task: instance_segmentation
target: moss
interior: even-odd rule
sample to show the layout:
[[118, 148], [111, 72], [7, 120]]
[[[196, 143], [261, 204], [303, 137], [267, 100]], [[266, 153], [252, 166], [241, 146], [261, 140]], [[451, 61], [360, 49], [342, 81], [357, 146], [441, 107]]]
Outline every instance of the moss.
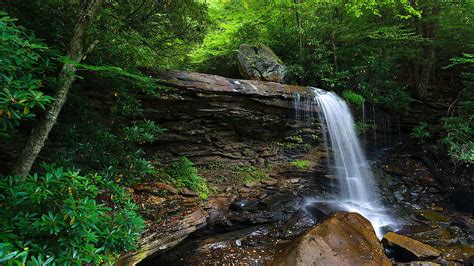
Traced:
[[311, 167], [311, 161], [307, 160], [296, 160], [292, 162], [290, 162], [290, 166], [291, 165], [303, 170], [308, 169]]
[[434, 222], [448, 223], [449, 221], [449, 219], [438, 212], [430, 210], [424, 210], [419, 212], [420, 215], [429, 221]]

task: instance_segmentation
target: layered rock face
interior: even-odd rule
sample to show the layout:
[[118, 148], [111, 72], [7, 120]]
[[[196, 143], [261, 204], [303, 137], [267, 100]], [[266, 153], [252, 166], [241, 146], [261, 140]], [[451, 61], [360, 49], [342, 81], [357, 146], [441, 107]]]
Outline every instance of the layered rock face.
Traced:
[[145, 96], [141, 98], [146, 118], [155, 121], [168, 130], [158, 141], [145, 147], [148, 154], [154, 154], [164, 161], [185, 155], [197, 165], [217, 161], [241, 164], [266, 164], [278, 159], [278, 149], [271, 144], [290, 135], [299, 126], [291, 117], [291, 112], [293, 101], [294, 93], [299, 93], [303, 97], [312, 97], [306, 87], [283, 85], [278, 83], [247, 80], [239, 80], [204, 74], [179, 71], [171, 71], [162, 72], [146, 69], [146, 74], [161, 79], [161, 85], [171, 88], [159, 97]]

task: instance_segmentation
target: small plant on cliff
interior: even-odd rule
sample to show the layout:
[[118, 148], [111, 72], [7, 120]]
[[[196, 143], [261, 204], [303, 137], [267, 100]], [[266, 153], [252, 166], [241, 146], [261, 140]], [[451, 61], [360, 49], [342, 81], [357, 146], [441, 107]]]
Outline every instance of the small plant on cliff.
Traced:
[[431, 136], [431, 134], [428, 129], [429, 128], [429, 124], [425, 122], [421, 122], [415, 127], [414, 127], [411, 133], [411, 137], [415, 138], [418, 142], [422, 144], [426, 142], [426, 140], [430, 138]]
[[343, 98], [352, 104], [356, 105], [354, 106], [360, 107], [364, 104], [365, 100], [365, 98], [361, 95], [354, 92], [350, 90], [344, 90], [342, 93]]
[[306, 170], [304, 169], [309, 169], [311, 165], [311, 161], [307, 160], [296, 160], [292, 162], [290, 162], [290, 165], [297, 167], [299, 169]]
[[171, 182], [175, 185], [177, 189], [181, 189], [186, 187], [199, 194], [200, 199], [206, 199], [210, 191], [208, 187], [207, 182], [205, 179], [198, 175], [197, 169], [189, 159], [185, 157], [181, 157], [180, 159], [174, 162], [168, 167], [165, 170], [166, 173], [171, 180]]
[[271, 165], [267, 165], [269, 166], [263, 168], [259, 167], [251, 166], [234, 166], [232, 167], [232, 171], [243, 184], [245, 184], [249, 185], [257, 182], [268, 177], [271, 171], [272, 167]]
[[46, 172], [44, 175], [34, 174], [23, 178], [14, 176], [0, 178], [0, 263], [10, 265], [46, 265], [50, 264], [63, 265], [101, 264], [105, 262], [112, 262], [121, 253], [134, 249], [144, 224], [129, 196], [121, 187], [112, 182], [106, 182], [98, 175], [82, 176], [79, 172], [47, 165], [42, 165]]

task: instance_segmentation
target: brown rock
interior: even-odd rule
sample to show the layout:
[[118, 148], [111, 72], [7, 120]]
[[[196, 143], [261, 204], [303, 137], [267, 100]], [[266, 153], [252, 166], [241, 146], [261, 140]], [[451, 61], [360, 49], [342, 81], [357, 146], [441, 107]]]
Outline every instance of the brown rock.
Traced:
[[183, 188], [180, 192], [181, 195], [189, 197], [198, 197], [199, 195], [199, 194], [187, 188]]
[[393, 265], [408, 266], [437, 266], [442, 265], [437, 263], [428, 261], [411, 261], [413, 262], [405, 263], [397, 263]]
[[[115, 263], [115, 265], [124, 266], [135, 265], [144, 259], [158, 252], [175, 246], [190, 234], [206, 225], [207, 214], [201, 207], [194, 207], [186, 212], [184, 215], [179, 214], [179, 217], [169, 217], [162, 225], [162, 226], [150, 234], [144, 233], [138, 244], [138, 249], [121, 255], [119, 259]], [[151, 229], [148, 227], [147, 231]]]
[[261, 183], [269, 186], [273, 186], [277, 184], [278, 182], [278, 180], [271, 178], [267, 178], [269, 179], [265, 179], [261, 181]]
[[158, 193], [168, 192], [172, 194], [177, 194], [177, 190], [172, 186], [161, 182], [154, 182], [152, 183], [147, 183], [135, 185], [133, 188], [134, 191], [139, 192]]
[[291, 184], [295, 184], [300, 182], [300, 178], [293, 178], [288, 180]]
[[382, 242], [386, 245], [390, 247], [394, 247], [402, 249], [410, 253], [414, 256], [419, 259], [424, 259], [437, 257], [441, 255], [441, 252], [437, 249], [421, 242], [408, 237], [404, 236], [391, 232], [388, 232], [383, 238]]
[[279, 265], [381, 265], [392, 265], [384, 253], [384, 251], [369, 221], [357, 213], [337, 212], [332, 215], [325, 221], [312, 229], [295, 241], [293, 246], [283, 254], [282, 259], [276, 263]]

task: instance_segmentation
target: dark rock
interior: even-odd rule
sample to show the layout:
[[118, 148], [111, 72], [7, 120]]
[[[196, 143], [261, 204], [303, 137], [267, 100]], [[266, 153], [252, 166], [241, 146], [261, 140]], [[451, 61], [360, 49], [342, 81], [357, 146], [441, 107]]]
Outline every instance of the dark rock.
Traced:
[[474, 213], [474, 191], [469, 189], [470, 188], [462, 187], [458, 187], [453, 190], [453, 191], [451, 195], [451, 199], [454, 204], [459, 210], [467, 212]]
[[299, 236], [312, 227], [316, 224], [317, 219], [315, 219], [313, 215], [303, 210], [299, 210], [294, 213], [290, 220], [282, 225], [277, 227], [277, 232], [275, 233], [278, 238], [285, 239], [293, 239]]
[[278, 57], [268, 46], [264, 45], [255, 46], [243, 44], [239, 46], [239, 52], [237, 58], [240, 74], [247, 79], [257, 80], [278, 82], [282, 83], [284, 81], [285, 69], [286, 69], [282, 61]]
[[249, 203], [249, 200], [245, 199], [241, 199], [239, 200], [233, 201], [230, 205], [230, 209], [235, 211], [239, 211], [244, 209], [243, 208]]

